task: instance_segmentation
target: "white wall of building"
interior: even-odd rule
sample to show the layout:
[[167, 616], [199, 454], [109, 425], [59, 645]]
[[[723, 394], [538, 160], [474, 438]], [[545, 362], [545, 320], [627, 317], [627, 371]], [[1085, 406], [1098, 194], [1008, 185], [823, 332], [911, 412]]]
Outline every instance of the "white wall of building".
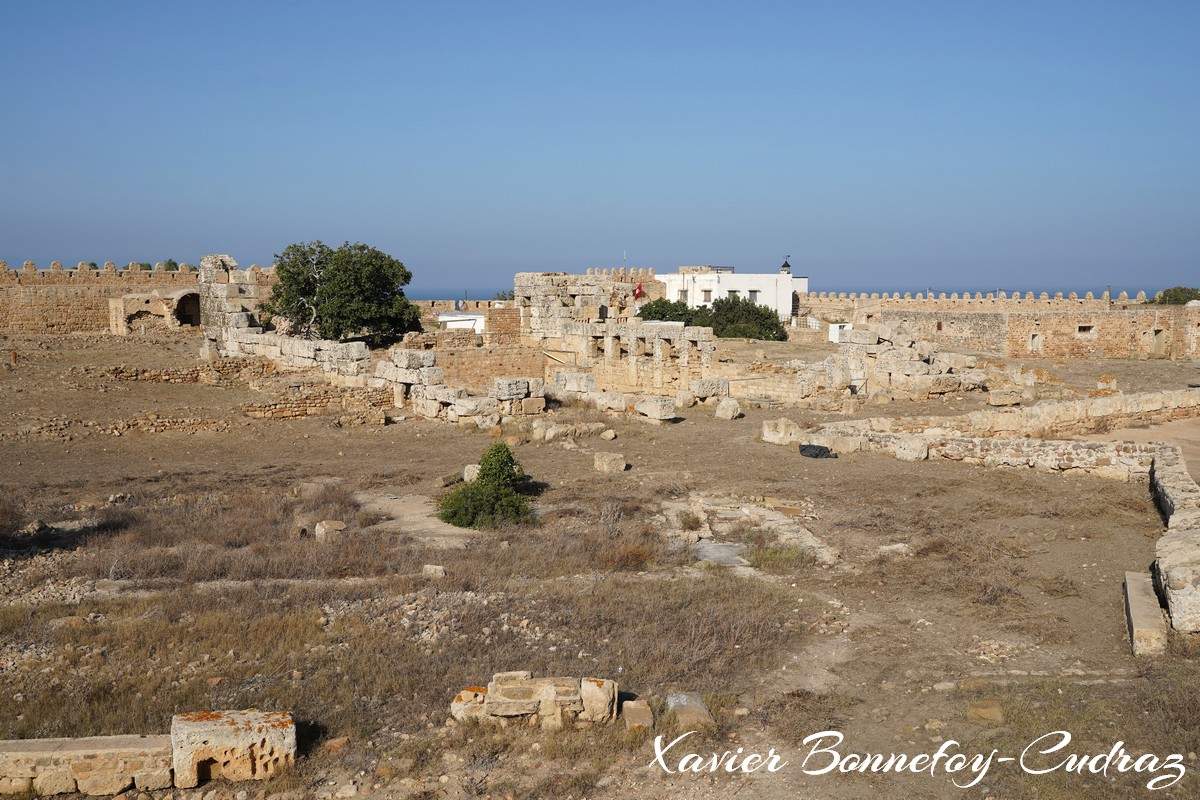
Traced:
[[775, 310], [782, 322], [790, 319], [793, 306], [792, 300], [793, 292], [808, 293], [808, 278], [782, 273], [701, 272], [697, 273], [659, 273], [654, 276], [667, 286], [666, 299], [673, 302], [683, 300], [692, 308], [711, 305], [714, 300], [736, 293], [741, 299], [751, 299]]

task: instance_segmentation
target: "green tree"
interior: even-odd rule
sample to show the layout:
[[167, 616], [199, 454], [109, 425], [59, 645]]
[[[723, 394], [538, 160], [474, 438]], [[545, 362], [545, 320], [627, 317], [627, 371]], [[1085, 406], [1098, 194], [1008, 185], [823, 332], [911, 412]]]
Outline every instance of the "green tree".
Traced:
[[1193, 300], [1200, 300], [1200, 289], [1191, 287], [1176, 286], [1160, 291], [1150, 302], [1158, 304], [1169, 305], [1183, 305]]
[[420, 329], [419, 310], [407, 300], [402, 287], [411, 282], [412, 274], [398, 259], [366, 245], [346, 243], [335, 249], [317, 241], [290, 245], [275, 257], [278, 282], [269, 300], [264, 306], [269, 313], [287, 317], [303, 327], [306, 333], [318, 332], [323, 338], [335, 339], [360, 336], [375, 344], [381, 344], [408, 331]]
[[164, 266], [167, 271], [178, 271], [179, 265], [177, 261], [173, 259], [168, 259], [164, 262]]
[[494, 295], [493, 300], [498, 301], [511, 301], [515, 299], [515, 291], [510, 289], [510, 290], [499, 291]]
[[710, 322], [697, 324], [706, 324], [712, 327], [716, 336], [724, 338], [733, 338], [738, 337], [778, 341], [787, 341], [787, 331], [774, 310], [745, 298], [734, 296], [715, 300], [712, 305]]
[[787, 339], [786, 329], [774, 310], [737, 296], [717, 299], [710, 307], [689, 308], [681, 301], [654, 300], [639, 307], [639, 316], [646, 320], [667, 321], [680, 321], [689, 326], [711, 327], [716, 336], [724, 338], [747, 338], [783, 341]]
[[639, 307], [638, 314], [643, 320], [664, 321], [672, 321], [683, 322], [687, 325], [691, 325], [697, 309], [690, 309], [684, 301], [669, 301], [665, 299], [659, 299], [645, 303]]

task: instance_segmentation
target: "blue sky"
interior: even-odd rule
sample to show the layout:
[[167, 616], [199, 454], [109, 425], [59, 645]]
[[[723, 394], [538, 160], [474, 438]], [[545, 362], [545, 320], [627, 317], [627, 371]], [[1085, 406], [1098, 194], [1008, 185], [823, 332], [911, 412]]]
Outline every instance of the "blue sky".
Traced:
[[786, 254], [816, 290], [1044, 290], [1154, 289], [1200, 280], [1200, 3], [956, 2], [636, 3], [3, 3], [0, 7], [4, 60], [0, 70], [0, 258], [10, 262], [198, 260], [205, 252], [229, 253], [242, 264], [267, 263], [291, 241], [365, 241], [402, 259], [414, 272], [412, 296], [489, 296], [522, 270], [565, 270], [629, 263], [669, 271], [681, 264], [731, 264], [743, 271], [773, 271]]

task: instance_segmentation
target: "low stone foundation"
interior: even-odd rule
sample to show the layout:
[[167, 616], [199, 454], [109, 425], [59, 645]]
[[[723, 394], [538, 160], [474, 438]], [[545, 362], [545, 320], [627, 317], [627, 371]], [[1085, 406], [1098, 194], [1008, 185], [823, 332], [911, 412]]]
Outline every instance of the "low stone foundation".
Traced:
[[171, 762], [171, 737], [160, 736], [112, 736], [75, 739], [45, 739], [0, 741], [0, 794], [23, 794], [50, 795], [76, 792], [94, 795], [114, 795], [130, 789], [151, 790], [167, 788], [172, 785]]

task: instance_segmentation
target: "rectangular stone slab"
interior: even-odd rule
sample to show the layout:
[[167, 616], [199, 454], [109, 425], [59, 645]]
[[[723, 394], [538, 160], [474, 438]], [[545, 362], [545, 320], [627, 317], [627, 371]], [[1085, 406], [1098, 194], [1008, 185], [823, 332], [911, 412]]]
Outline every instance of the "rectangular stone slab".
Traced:
[[1155, 656], [1164, 654], [1167, 646], [1168, 625], [1161, 608], [1149, 573], [1126, 572], [1124, 586], [1126, 617], [1133, 654]]

